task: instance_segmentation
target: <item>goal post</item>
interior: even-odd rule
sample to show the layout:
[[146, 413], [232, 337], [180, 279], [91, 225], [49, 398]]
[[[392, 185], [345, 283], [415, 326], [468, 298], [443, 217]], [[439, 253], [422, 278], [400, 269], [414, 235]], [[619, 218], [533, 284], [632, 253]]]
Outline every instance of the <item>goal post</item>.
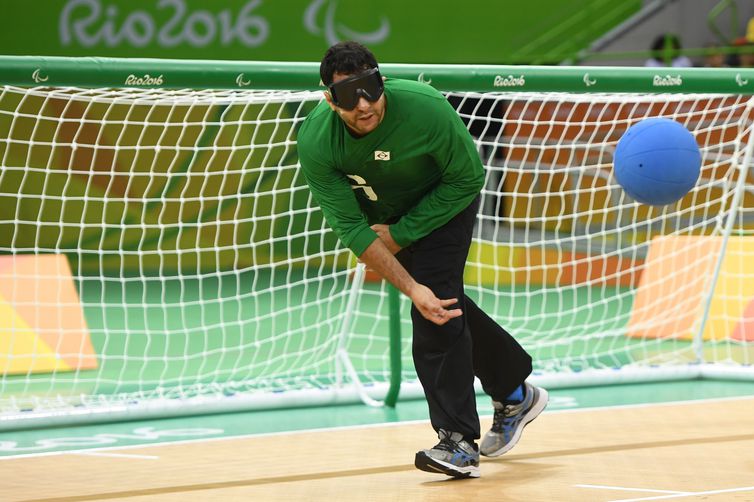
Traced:
[[[377, 404], [422, 393], [411, 362], [409, 302], [371, 275], [338, 241], [313, 202], [297, 164], [296, 136], [303, 119], [322, 99], [317, 63], [296, 63], [0, 56], [0, 425], [0, 429], [207, 412], [362, 401]], [[754, 380], [754, 186], [752, 178], [754, 70], [736, 69], [487, 66], [382, 64], [383, 76], [424, 81], [444, 93], [473, 134], [486, 170], [486, 182], [465, 275], [467, 293], [520, 341], [534, 357], [534, 380], [551, 387], [709, 377]], [[612, 175], [612, 153], [623, 131], [641, 119], [658, 115], [679, 121], [695, 135], [703, 157], [701, 179], [683, 200], [660, 209], [640, 205], [623, 193]]]

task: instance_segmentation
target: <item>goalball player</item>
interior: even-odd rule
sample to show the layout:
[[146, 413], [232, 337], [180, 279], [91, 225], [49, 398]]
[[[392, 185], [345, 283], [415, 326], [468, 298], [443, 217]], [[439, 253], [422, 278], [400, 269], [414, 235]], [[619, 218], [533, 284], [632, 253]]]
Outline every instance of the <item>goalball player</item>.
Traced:
[[[337, 237], [367, 265], [412, 299], [413, 360], [428, 403], [431, 422], [440, 440], [436, 446], [416, 453], [415, 466], [422, 470], [457, 477], [479, 477], [479, 455], [498, 456], [515, 446], [525, 425], [533, 420], [547, 405], [547, 392], [524, 381], [532, 371], [531, 358], [513, 338], [464, 294], [463, 277], [485, 173], [471, 135], [444, 96], [429, 85], [409, 80], [382, 79], [375, 56], [365, 47], [355, 42], [341, 42], [329, 48], [320, 64], [320, 77], [326, 87], [325, 98], [307, 117], [298, 133], [298, 150], [302, 169], [314, 197]], [[477, 447], [480, 431], [474, 388], [474, 376], [478, 376], [495, 409], [492, 428]]]

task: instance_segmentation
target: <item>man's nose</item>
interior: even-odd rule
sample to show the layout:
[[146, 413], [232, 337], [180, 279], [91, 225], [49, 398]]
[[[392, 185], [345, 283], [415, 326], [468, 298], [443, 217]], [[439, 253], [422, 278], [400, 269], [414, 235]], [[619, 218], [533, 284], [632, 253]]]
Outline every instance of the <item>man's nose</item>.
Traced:
[[371, 104], [368, 100], [362, 96], [360, 96], [357, 105], [357, 109], [366, 111], [365, 110], [369, 109]]

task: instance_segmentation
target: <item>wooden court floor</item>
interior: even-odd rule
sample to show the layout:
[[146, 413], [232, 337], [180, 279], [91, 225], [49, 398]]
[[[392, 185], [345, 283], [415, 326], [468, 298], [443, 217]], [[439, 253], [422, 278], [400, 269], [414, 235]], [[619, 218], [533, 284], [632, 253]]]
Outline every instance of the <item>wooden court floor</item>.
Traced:
[[[413, 466], [414, 451], [434, 445], [435, 438], [428, 422], [291, 433], [97, 451], [11, 459], [0, 462], [0, 501], [21, 501], [243, 501], [624, 501], [667, 500], [754, 501], [754, 397], [673, 404], [547, 412], [530, 424], [516, 448], [499, 459], [482, 459], [480, 479], [456, 480], [416, 470]], [[489, 419], [484, 419], [483, 428], [489, 427]]]

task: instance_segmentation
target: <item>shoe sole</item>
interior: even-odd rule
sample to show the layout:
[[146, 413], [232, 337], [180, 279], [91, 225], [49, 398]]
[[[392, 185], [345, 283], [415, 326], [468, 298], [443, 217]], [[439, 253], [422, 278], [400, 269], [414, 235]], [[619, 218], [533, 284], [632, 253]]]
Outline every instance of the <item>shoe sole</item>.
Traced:
[[415, 467], [420, 470], [433, 473], [440, 473], [460, 479], [467, 478], [479, 478], [480, 474], [479, 467], [475, 466], [464, 467], [460, 467], [444, 462], [435, 459], [427, 455], [423, 452], [417, 452], [415, 459]]
[[490, 453], [483, 453], [480, 449], [480, 454], [487, 457], [497, 457], [509, 451], [516, 445], [519, 440], [524, 428], [538, 416], [545, 408], [549, 400], [549, 394], [544, 388], [538, 388], [539, 395], [539, 399], [535, 402], [533, 407], [525, 414], [520, 425], [514, 433], [510, 441], [500, 449]]

